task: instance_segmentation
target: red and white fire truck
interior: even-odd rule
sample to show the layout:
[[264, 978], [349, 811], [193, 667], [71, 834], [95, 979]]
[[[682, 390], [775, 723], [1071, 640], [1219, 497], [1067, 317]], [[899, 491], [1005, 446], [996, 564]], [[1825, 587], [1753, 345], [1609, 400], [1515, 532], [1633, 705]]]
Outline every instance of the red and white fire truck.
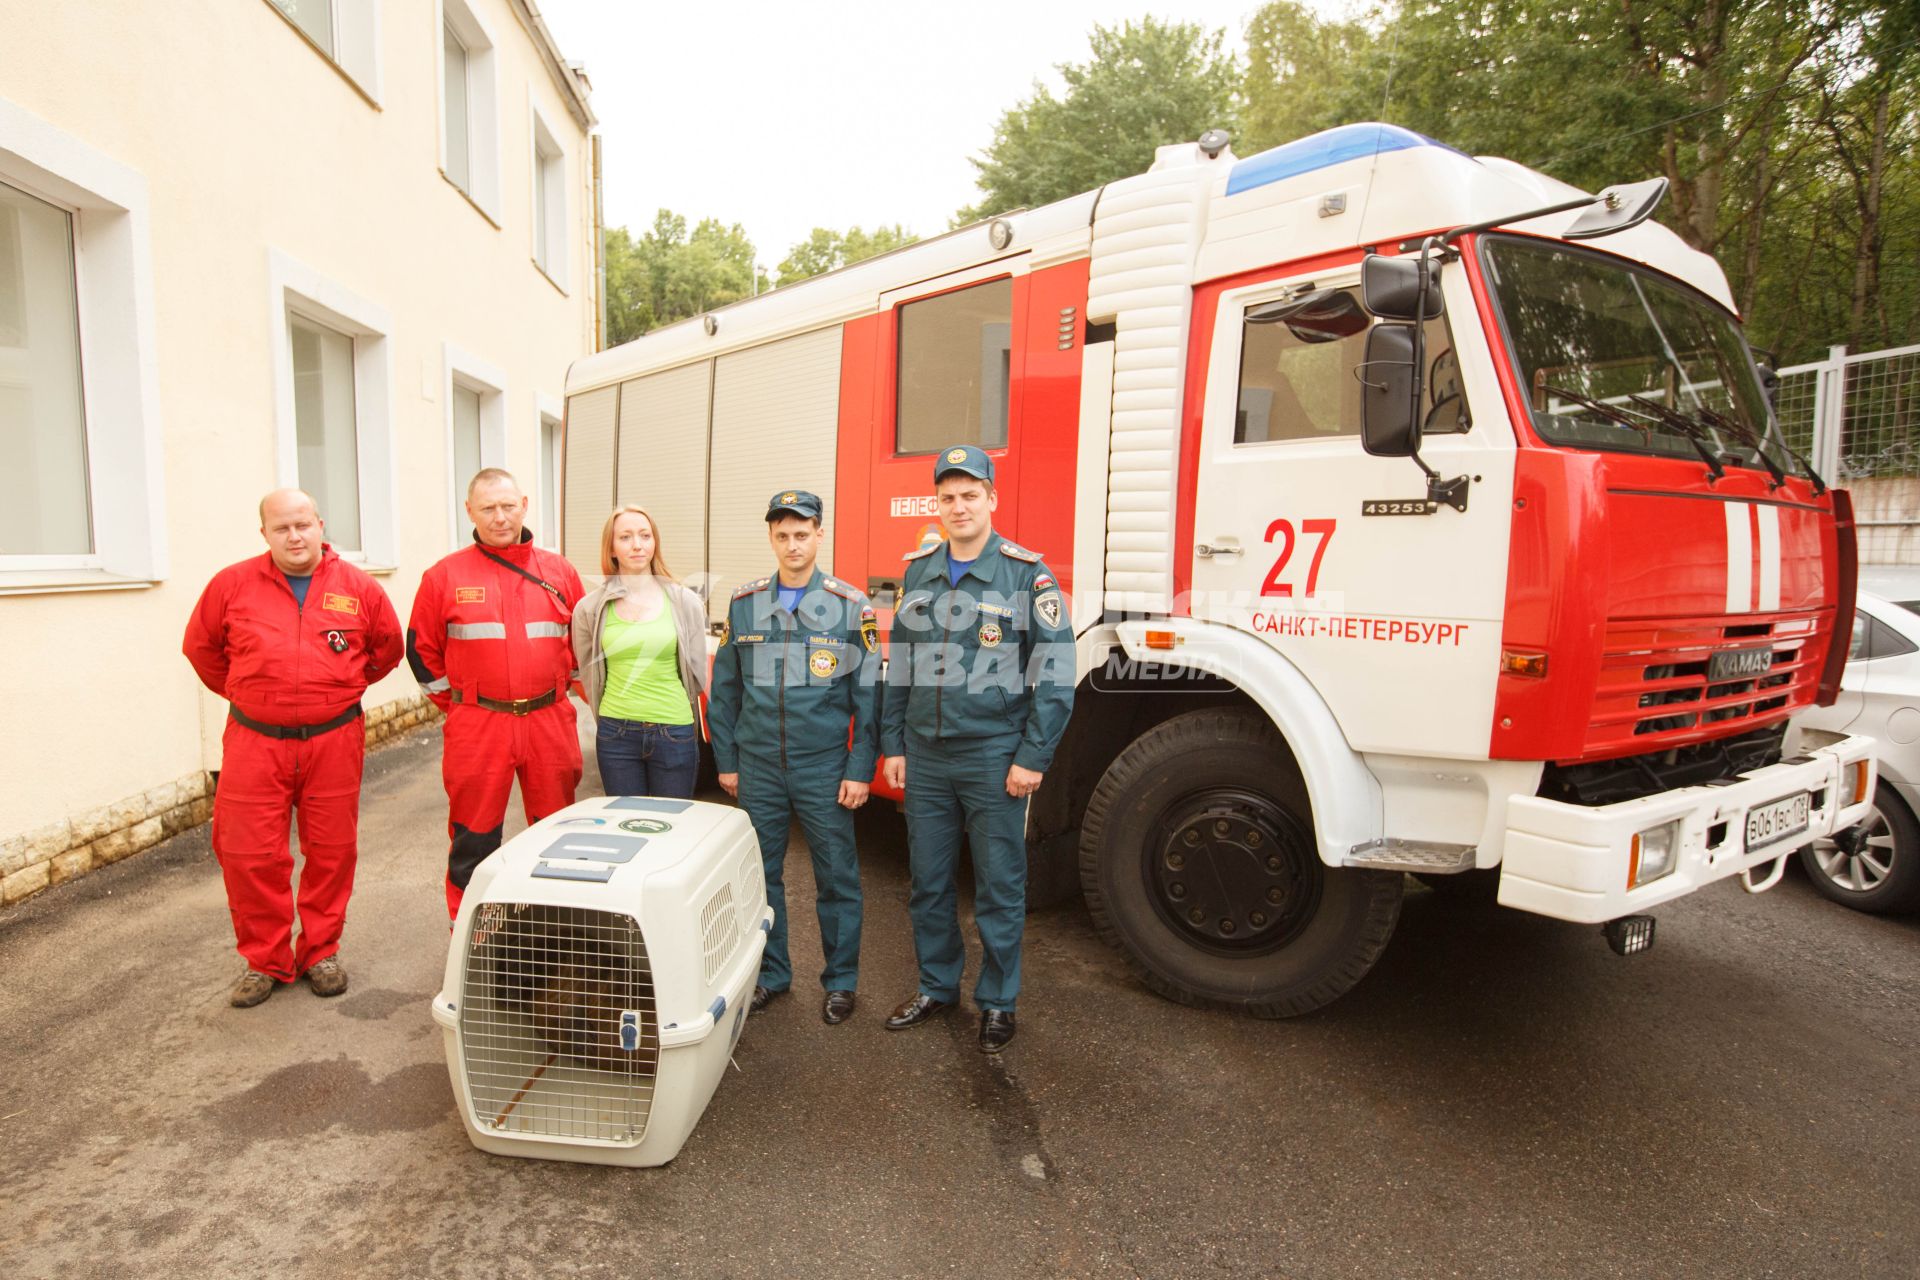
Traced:
[[1851, 506], [1784, 446], [1721, 271], [1648, 217], [1660, 182], [1589, 195], [1505, 160], [1471, 157], [1402, 128], [1366, 123], [1237, 159], [1219, 134], [1161, 149], [1151, 170], [1072, 199], [994, 219], [674, 325], [576, 363], [567, 378], [563, 546], [584, 574], [595, 572], [600, 525], [616, 501], [650, 508], [674, 571], [707, 581], [716, 625], [736, 584], [768, 572], [763, 504], [776, 488], [806, 487], [826, 499], [829, 570], [889, 605], [908, 553], [937, 536], [931, 454], [964, 441], [996, 457], [999, 531], [1044, 555], [1070, 595], [1080, 678], [1074, 717], [1029, 817], [1031, 899], [1080, 886], [1098, 926], [1152, 988], [1175, 998], [1285, 1016], [1327, 1004], [1365, 975], [1395, 928], [1408, 872], [1442, 887], [1496, 880], [1501, 904], [1603, 926], [1621, 953], [1651, 944], [1650, 907], [1735, 874], [1764, 889], [1802, 845], [1862, 819], [1875, 786], [1870, 741], [1792, 727], [1792, 713], [1833, 696], [1846, 648], [1854, 578]]

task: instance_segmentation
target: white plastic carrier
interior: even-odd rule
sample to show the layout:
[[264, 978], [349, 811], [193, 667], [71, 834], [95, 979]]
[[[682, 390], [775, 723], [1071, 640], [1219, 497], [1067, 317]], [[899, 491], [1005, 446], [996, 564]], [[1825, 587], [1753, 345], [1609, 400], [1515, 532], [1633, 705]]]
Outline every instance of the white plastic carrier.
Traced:
[[660, 1165], [674, 1158], [711, 1099], [742, 1030], [771, 919], [757, 841], [742, 810], [700, 802], [642, 797], [609, 797], [583, 801], [543, 820], [508, 842], [477, 868], [454, 926], [442, 987], [432, 1014], [444, 1031], [449, 1073], [464, 1123], [475, 1146], [497, 1154], [634, 1166]]

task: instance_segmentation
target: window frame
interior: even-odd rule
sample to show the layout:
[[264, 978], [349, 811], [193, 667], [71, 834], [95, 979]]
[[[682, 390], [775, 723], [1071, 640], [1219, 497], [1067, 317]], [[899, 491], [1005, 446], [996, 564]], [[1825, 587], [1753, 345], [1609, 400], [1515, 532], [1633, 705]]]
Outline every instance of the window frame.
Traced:
[[[437, 145], [439, 173], [457, 191], [497, 230], [501, 225], [501, 196], [499, 62], [495, 40], [467, 0], [436, 0], [435, 52], [438, 132]], [[447, 64], [444, 35], [449, 30], [465, 50], [467, 63], [466, 96], [468, 167], [467, 182], [464, 186], [448, 174]]]
[[286, 488], [300, 485], [290, 316], [294, 315], [352, 338], [354, 355], [355, 433], [360, 505], [361, 547], [340, 552], [342, 557], [373, 572], [391, 571], [397, 564], [397, 471], [394, 433], [392, 320], [386, 309], [360, 296], [279, 249], [269, 247], [269, 302], [274, 378], [278, 484]]
[[148, 587], [166, 579], [168, 569], [149, 190], [144, 176], [0, 97], [0, 180], [68, 212], [72, 219], [75, 294], [92, 551], [85, 556], [0, 556], [0, 595]]
[[[531, 84], [528, 89], [529, 139], [529, 197], [531, 259], [536, 269], [565, 296], [570, 293], [566, 282], [571, 279], [571, 188], [569, 180], [569, 152], [535, 101]], [[545, 236], [541, 236], [543, 211]]]
[[456, 385], [480, 396], [480, 467], [507, 467], [505, 403], [508, 383], [504, 371], [449, 341], [443, 343], [443, 371], [441, 392], [445, 474], [448, 479], [448, 548], [459, 551], [466, 543], [465, 486], [472, 478], [456, 476], [453, 411], [453, 391]]
[[[534, 513], [536, 529], [546, 529], [546, 536], [537, 538], [539, 545], [557, 552], [562, 549], [561, 510], [561, 484], [564, 454], [564, 403], [559, 397], [535, 391], [536, 446], [535, 487], [542, 504]], [[547, 432], [551, 428], [553, 436], [551, 455], [548, 448]]]
[[986, 263], [980, 273], [969, 272], [941, 287], [909, 297], [900, 297], [891, 302], [891, 371], [890, 439], [885, 443], [889, 457], [896, 459], [930, 457], [953, 444], [951, 440], [924, 450], [901, 450], [902, 343], [905, 312], [909, 307], [1005, 281], [1009, 284], [1008, 333], [1009, 368], [1006, 385], [1006, 439], [998, 443], [973, 442], [988, 453], [1003, 452], [1012, 447], [1013, 439], [1016, 376], [1014, 370], [1019, 352], [1019, 291], [1015, 280], [1020, 273], [1009, 270], [1003, 262]]
[[261, 1], [350, 85], [372, 108], [383, 109], [383, 70], [380, 56], [382, 29], [381, 0], [328, 0], [331, 37], [334, 48], [330, 51], [323, 47], [287, 13], [271, 0]]

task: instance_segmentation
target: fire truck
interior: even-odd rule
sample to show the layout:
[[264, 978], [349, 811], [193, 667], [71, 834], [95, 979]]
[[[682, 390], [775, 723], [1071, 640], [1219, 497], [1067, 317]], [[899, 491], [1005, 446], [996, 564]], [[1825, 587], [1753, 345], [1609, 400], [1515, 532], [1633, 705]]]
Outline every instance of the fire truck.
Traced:
[[777, 488], [810, 488], [827, 502], [825, 569], [868, 590], [886, 620], [909, 554], [941, 534], [931, 486], [935, 451], [971, 442], [996, 458], [999, 532], [1043, 555], [1069, 595], [1077, 648], [1076, 710], [1028, 818], [1030, 903], [1081, 891], [1099, 929], [1154, 991], [1187, 1002], [1289, 1017], [1330, 1003], [1367, 974], [1395, 929], [1409, 873], [1445, 892], [1481, 883], [1505, 906], [1595, 926], [1622, 955], [1652, 945], [1652, 907], [1731, 876], [1766, 889], [1801, 846], [1863, 819], [1875, 784], [1870, 741], [1795, 727], [1794, 712], [1834, 698], [1851, 623], [1855, 568], [1851, 505], [1785, 445], [1722, 272], [1650, 218], [1664, 181], [1585, 193], [1506, 160], [1470, 156], [1401, 127], [1359, 123], [1239, 159], [1220, 133], [1160, 149], [1150, 171], [1050, 205], [1005, 215], [675, 324], [575, 363], [567, 377], [562, 545], [583, 574], [596, 574], [601, 524], [617, 502], [650, 509], [675, 572], [705, 582], [716, 633], [734, 586], [770, 571], [764, 502]]

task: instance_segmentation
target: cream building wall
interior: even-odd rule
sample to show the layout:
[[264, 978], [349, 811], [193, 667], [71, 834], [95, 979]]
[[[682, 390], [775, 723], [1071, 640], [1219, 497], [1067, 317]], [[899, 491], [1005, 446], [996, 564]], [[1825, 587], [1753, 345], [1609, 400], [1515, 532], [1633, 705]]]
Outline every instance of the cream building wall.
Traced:
[[[526, 0], [335, 0], [346, 74], [267, 0], [102, 0], [57, 4], [0, 0], [0, 183], [14, 183], [76, 208], [80, 320], [95, 510], [105, 564], [52, 570], [0, 553], [0, 708], [0, 900], [11, 901], [144, 846], [203, 817], [226, 705], [201, 688], [179, 650], [183, 627], [200, 590], [217, 568], [264, 551], [254, 504], [265, 491], [297, 478], [286, 308], [368, 328], [355, 346], [363, 508], [390, 521], [388, 536], [369, 535], [367, 560], [404, 622], [423, 569], [454, 546], [456, 521], [448, 404], [454, 378], [488, 385], [484, 462], [512, 468], [535, 499], [529, 525], [548, 543], [555, 517], [540, 502], [542, 412], [558, 419], [568, 363], [593, 347], [596, 311], [591, 156], [584, 79], [565, 68]], [[498, 189], [483, 209], [442, 175], [443, 21], [490, 38]], [[563, 251], [551, 278], [533, 263], [535, 127], [564, 153]], [[391, 726], [423, 716], [406, 664], [368, 692], [369, 724]]]

